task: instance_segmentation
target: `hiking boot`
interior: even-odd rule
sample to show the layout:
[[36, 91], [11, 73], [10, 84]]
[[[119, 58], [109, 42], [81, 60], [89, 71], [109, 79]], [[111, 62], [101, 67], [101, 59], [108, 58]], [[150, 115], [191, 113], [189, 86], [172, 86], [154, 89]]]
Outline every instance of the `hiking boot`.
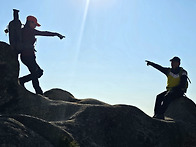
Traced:
[[164, 114], [156, 114], [152, 117], [156, 119], [160, 119], [164, 120]]
[[41, 88], [40, 87], [35, 90], [37, 92], [35, 93], [43, 96], [43, 92]]

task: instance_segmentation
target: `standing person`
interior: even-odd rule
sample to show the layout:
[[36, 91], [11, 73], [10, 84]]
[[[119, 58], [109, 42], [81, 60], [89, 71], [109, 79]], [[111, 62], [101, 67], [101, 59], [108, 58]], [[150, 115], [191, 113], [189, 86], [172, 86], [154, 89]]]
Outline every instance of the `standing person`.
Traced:
[[36, 40], [35, 36], [56, 36], [60, 38], [61, 39], [62, 39], [66, 36], [60, 35], [62, 34], [52, 32], [44, 31], [39, 31], [34, 28], [41, 26], [37, 21], [37, 19], [33, 16], [28, 16], [26, 22], [26, 23], [22, 29], [22, 37], [23, 49], [21, 53], [21, 61], [27, 66], [29, 71], [30, 71], [30, 74], [22, 77], [18, 79], [20, 83], [24, 88], [24, 84], [27, 82], [32, 81], [33, 86], [35, 90], [36, 94], [40, 94], [43, 95], [43, 92], [39, 84], [39, 82], [38, 78], [39, 78], [43, 75], [43, 71], [39, 66], [36, 61], [35, 51], [34, 46], [34, 42], [35, 44]]
[[180, 58], [178, 57], [174, 57], [170, 60], [171, 62], [171, 68], [167, 68], [146, 60], [148, 66], [149, 65], [150, 65], [163, 73], [167, 76], [167, 84], [166, 91], [163, 92], [158, 95], [157, 94], [154, 110], [154, 116], [152, 117], [159, 119], [164, 119], [164, 114], [167, 108], [172, 101], [173, 100], [182, 96], [183, 96], [187, 89], [188, 84], [187, 81], [187, 71], [180, 67]]

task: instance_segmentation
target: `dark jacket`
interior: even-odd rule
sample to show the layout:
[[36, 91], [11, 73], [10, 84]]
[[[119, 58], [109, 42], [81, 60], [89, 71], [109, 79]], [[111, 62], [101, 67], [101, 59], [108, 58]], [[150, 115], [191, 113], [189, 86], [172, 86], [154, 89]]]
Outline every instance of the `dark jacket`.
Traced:
[[35, 29], [33, 29], [29, 27], [25, 27], [23, 28], [22, 29], [22, 35], [23, 49], [21, 55], [22, 56], [35, 56], [35, 53], [34, 44], [36, 41], [35, 35], [36, 36], [55, 36], [58, 34], [56, 33], [45, 31], [39, 31]]
[[[186, 89], [187, 85], [187, 71], [180, 67], [176, 68], [176, 69], [164, 67], [161, 66], [152, 62], [150, 62], [150, 65], [160, 71], [167, 76], [168, 76], [169, 72], [172, 72], [174, 74], [180, 74], [178, 73], [182, 72], [182, 75], [180, 77], [180, 81], [179, 85], [176, 85], [178, 86], [172, 88], [172, 90], [176, 91], [184, 89]], [[182, 70], [184, 71], [181, 71]]]

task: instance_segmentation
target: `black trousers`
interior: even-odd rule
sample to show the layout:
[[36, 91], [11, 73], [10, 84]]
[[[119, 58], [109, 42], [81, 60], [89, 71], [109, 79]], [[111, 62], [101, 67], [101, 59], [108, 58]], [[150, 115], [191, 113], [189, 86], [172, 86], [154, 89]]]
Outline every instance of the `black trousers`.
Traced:
[[39, 84], [39, 82], [38, 78], [40, 78], [43, 74], [43, 70], [40, 68], [35, 59], [35, 56], [31, 56], [25, 57], [21, 56], [21, 60], [23, 63], [24, 64], [28, 67], [28, 69], [30, 72], [31, 73], [27, 75], [20, 78], [19, 77], [20, 82], [24, 83], [23, 84], [27, 82], [32, 81], [32, 84], [35, 90], [36, 94], [43, 94], [43, 92]]
[[160, 114], [164, 114], [170, 103], [175, 99], [183, 96], [184, 92], [180, 90], [176, 90], [178, 91], [165, 91], [161, 93], [158, 95], [157, 95], [154, 109], [155, 115]]

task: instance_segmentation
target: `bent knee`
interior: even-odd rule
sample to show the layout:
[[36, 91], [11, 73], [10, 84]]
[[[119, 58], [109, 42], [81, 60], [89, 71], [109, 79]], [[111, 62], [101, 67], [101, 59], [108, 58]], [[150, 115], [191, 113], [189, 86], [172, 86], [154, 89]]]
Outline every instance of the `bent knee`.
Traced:
[[43, 75], [43, 71], [44, 70], [40, 69], [36, 72], [36, 77], [39, 78]]

